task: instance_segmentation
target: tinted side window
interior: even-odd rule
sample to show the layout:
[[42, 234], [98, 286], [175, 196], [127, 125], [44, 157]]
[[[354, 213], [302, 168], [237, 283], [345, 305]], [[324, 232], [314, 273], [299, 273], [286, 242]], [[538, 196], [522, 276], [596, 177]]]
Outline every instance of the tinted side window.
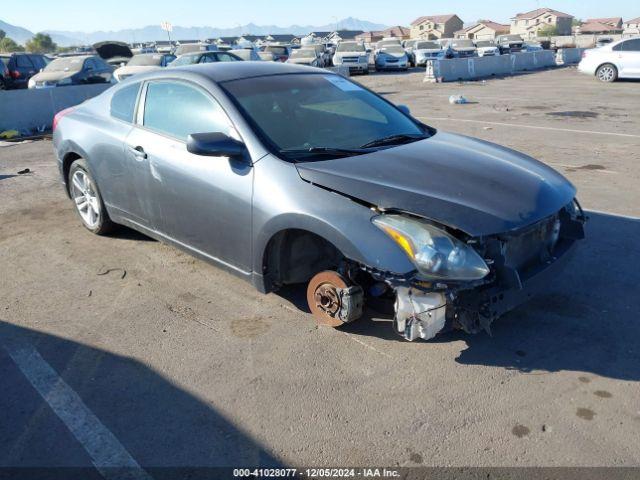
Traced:
[[217, 103], [201, 90], [182, 83], [163, 81], [149, 83], [146, 96], [144, 115], [144, 126], [159, 133], [163, 133], [184, 141], [191, 133], [220, 132], [228, 134], [230, 130], [230, 125], [225, 113]]
[[38, 69], [44, 68], [46, 65], [45, 60], [44, 62], [43, 57], [36, 55], [31, 55], [30, 58], [34, 66]]
[[18, 55], [16, 58], [16, 64], [18, 68], [33, 68], [33, 65], [27, 55]]
[[119, 90], [113, 95], [110, 108], [111, 114], [113, 117], [127, 122], [132, 123], [134, 117], [136, 102], [140, 85], [139, 83], [125, 87]]
[[640, 39], [631, 39], [633, 40], [628, 40], [623, 43], [623, 50], [626, 51], [633, 51], [640, 52]]

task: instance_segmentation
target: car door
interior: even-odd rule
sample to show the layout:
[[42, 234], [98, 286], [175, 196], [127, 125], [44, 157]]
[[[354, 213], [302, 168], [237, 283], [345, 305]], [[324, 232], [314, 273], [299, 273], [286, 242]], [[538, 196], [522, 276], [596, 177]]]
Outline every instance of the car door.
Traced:
[[127, 140], [127, 148], [131, 151], [143, 152], [147, 164], [149, 184], [149, 201], [146, 206], [154, 229], [163, 235], [209, 258], [246, 273], [251, 269], [251, 208], [253, 169], [248, 161], [227, 158], [195, 155], [187, 151], [186, 140], [190, 133], [221, 132], [240, 139], [223, 109], [209, 93], [197, 85], [177, 80], [156, 80], [147, 82], [144, 94], [144, 107], [138, 120], [139, 125], [132, 131]]
[[617, 46], [621, 47], [620, 51], [616, 52], [619, 56], [619, 63], [621, 67], [620, 76], [625, 77], [637, 78], [640, 77], [640, 38], [626, 40]]

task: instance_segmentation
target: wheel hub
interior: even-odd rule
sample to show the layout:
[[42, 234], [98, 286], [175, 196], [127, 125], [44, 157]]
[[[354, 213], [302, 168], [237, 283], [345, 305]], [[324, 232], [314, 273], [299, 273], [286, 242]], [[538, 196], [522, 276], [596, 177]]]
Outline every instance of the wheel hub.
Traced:
[[345, 322], [340, 317], [341, 310], [343, 307], [340, 291], [348, 288], [347, 282], [338, 272], [326, 271], [316, 275], [310, 280], [307, 291], [307, 297], [308, 305], [317, 322], [322, 325], [326, 325], [334, 327], [341, 325]]

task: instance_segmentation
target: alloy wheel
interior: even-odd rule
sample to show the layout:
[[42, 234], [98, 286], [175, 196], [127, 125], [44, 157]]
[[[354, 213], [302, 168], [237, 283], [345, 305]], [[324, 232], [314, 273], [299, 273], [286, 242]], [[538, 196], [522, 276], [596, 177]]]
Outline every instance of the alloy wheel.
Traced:
[[615, 77], [615, 73], [613, 67], [609, 66], [604, 66], [599, 69], [598, 73], [598, 77], [600, 81], [607, 82], [612, 82]]
[[86, 172], [82, 170], [78, 170], [73, 173], [72, 180], [72, 196], [78, 212], [85, 223], [90, 229], [94, 229], [99, 223], [101, 211], [100, 203], [94, 186], [90, 178]]

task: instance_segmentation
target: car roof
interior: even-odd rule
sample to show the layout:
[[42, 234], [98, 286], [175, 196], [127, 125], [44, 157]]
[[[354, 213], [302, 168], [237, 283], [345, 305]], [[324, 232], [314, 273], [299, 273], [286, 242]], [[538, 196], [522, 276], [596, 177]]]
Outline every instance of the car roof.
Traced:
[[328, 71], [299, 65], [275, 62], [250, 62], [238, 61], [236, 62], [221, 62], [173, 67], [167, 71], [154, 72], [146, 76], [147, 80], [156, 77], [166, 77], [169, 72], [172, 76], [181, 71], [199, 75], [207, 78], [217, 83], [241, 79], [275, 75], [305, 73], [323, 73], [329, 75], [335, 75]]

